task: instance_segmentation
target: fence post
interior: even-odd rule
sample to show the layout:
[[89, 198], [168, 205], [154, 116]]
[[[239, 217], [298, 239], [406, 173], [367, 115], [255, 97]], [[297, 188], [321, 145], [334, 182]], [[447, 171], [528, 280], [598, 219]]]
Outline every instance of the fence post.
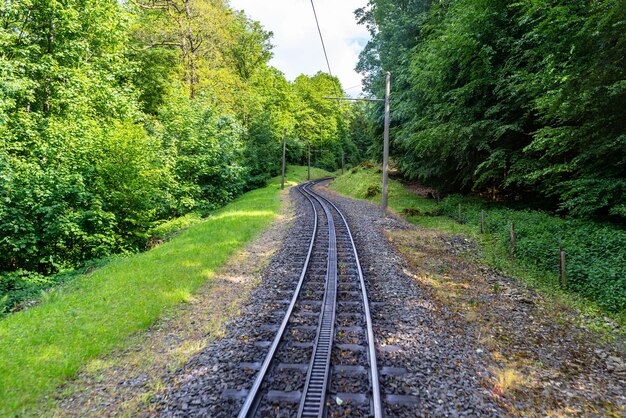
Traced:
[[480, 231], [481, 234], [485, 233], [485, 211], [483, 210], [481, 210]]
[[511, 222], [510, 227], [510, 252], [509, 252], [511, 257], [514, 257], [515, 253], [516, 241], [515, 229], [515, 225], [514, 222]]
[[562, 246], [560, 246], [559, 249], [559, 267], [561, 286], [565, 290], [567, 286], [566, 267], [566, 256]]

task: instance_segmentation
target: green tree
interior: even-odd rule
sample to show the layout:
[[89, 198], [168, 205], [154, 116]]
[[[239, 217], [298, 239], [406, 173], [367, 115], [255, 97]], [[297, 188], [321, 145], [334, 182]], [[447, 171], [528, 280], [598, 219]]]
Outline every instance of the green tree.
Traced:
[[[392, 107], [392, 154], [397, 165], [405, 175], [449, 191], [490, 191], [512, 197], [528, 197], [576, 215], [612, 216], [623, 219], [625, 203], [625, 89], [624, 27], [626, 8], [621, 0], [605, 0], [597, 2], [546, 0], [525, 0], [513, 4], [502, 0], [456, 0], [448, 2], [407, 2], [403, 0], [371, 0], [367, 8], [357, 11], [357, 18], [371, 30], [372, 39], [362, 54], [358, 68], [365, 73], [368, 92], [381, 96], [383, 70], [393, 72]], [[383, 121], [374, 118], [379, 130]]]
[[[301, 75], [294, 80], [293, 87], [297, 100], [295, 114], [296, 122], [295, 129], [296, 135], [302, 144], [301, 148], [303, 151], [310, 141], [311, 148], [318, 153], [315, 159], [320, 166], [333, 171], [340, 166], [342, 153], [347, 152], [354, 147], [349, 134], [349, 122], [351, 115], [351, 106], [344, 102], [326, 99], [323, 97], [341, 96], [343, 91], [338, 79], [323, 72], [319, 72], [311, 77]], [[305, 155], [301, 154], [298, 159], [299, 162], [305, 162]]]
[[129, 16], [117, 1], [74, 1], [61, 3], [50, 1], [4, 2], [0, 50], [0, 66], [8, 70], [0, 79], [2, 118], [0, 122], [2, 166], [4, 181], [0, 192], [3, 217], [0, 228], [3, 270], [29, 269], [46, 273], [93, 258], [139, 245], [139, 237], [157, 213], [149, 204], [160, 195], [162, 182], [155, 180], [162, 168], [157, 146], [150, 142], [142, 125], [138, 122], [141, 117], [132, 87], [127, 82], [135, 66], [124, 57]]

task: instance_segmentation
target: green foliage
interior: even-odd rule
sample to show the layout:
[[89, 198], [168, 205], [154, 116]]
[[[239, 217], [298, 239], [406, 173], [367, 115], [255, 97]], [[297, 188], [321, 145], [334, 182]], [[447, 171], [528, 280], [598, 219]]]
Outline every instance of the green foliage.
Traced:
[[[0, 243], [0, 296], [4, 307], [9, 308], [55, 282], [49, 275], [114, 253], [134, 251], [144, 248], [150, 227], [156, 222], [193, 209], [207, 210], [225, 204], [241, 192], [243, 181], [241, 165], [241, 124], [233, 118], [219, 114], [210, 100], [181, 98], [175, 51], [166, 48], [130, 49], [132, 25], [146, 23], [142, 16], [133, 13], [117, 1], [81, 2], [2, 2], [3, 21], [0, 30]], [[147, 117], [142, 109], [156, 117]], [[140, 90], [132, 83], [141, 83]]]
[[359, 68], [367, 74], [367, 89], [379, 97], [383, 88], [383, 70], [391, 70], [393, 77], [392, 104], [393, 152], [399, 168], [407, 176], [448, 191], [492, 190], [510, 196], [550, 199], [553, 208], [579, 216], [609, 217], [618, 221], [624, 221], [626, 156], [626, 138], [624, 134], [626, 115], [626, 62], [623, 52], [626, 42], [626, 9], [622, 0], [604, 0], [590, 3], [583, 0], [524, 0], [513, 3], [501, 0], [456, 0], [448, 2], [381, 0], [370, 0], [368, 7], [357, 11], [357, 18], [371, 30], [372, 38], [361, 56]]
[[178, 212], [184, 213], [190, 210], [211, 210], [223, 205], [242, 192], [243, 184], [243, 172], [239, 159], [241, 148], [240, 138], [242, 134], [242, 127], [233, 118], [217, 116], [214, 110], [199, 99], [190, 102], [184, 98], [171, 102], [162, 112], [161, 117], [163, 124], [163, 143], [175, 150], [175, 161], [173, 169], [179, 189], [175, 192], [178, 202]]
[[[157, 238], [149, 231], [171, 219], [192, 212], [203, 215], [233, 200], [244, 191], [264, 186], [280, 169], [283, 132], [288, 131], [288, 162], [305, 162], [305, 143], [312, 138], [317, 150], [313, 161], [332, 170], [338, 167], [342, 154], [357, 154], [350, 134], [351, 107], [322, 100], [321, 94], [335, 95], [342, 90], [337, 80], [321, 73], [312, 77], [302, 76], [294, 83], [289, 83], [281, 72], [267, 65], [272, 53], [271, 34], [240, 12], [233, 12], [225, 1], [120, 2], [113, 0], [60, 2], [40, 0], [0, 2], [0, 235], [0, 298], [4, 311], [55, 284], [55, 274], [113, 254], [139, 252]], [[317, 137], [320, 126], [328, 127], [321, 138]]]
[[245, 139], [244, 162], [247, 189], [263, 186], [272, 177], [280, 173], [281, 166], [282, 144], [284, 129], [293, 124], [292, 110], [294, 101], [292, 87], [280, 72], [272, 67], [258, 70], [250, 80], [253, 100], [250, 105], [249, 114], [244, 118], [247, 128]]
[[363, 157], [353, 140], [358, 137], [359, 124], [355, 122], [361, 111], [359, 107], [350, 105], [345, 102], [326, 99], [325, 97], [337, 97], [343, 95], [341, 86], [338, 79], [327, 74], [319, 72], [313, 77], [301, 75], [294, 82], [294, 91], [296, 96], [295, 125], [295, 133], [300, 142], [301, 153], [295, 157], [304, 165], [307, 161], [308, 146], [310, 146], [312, 164], [333, 171], [340, 167], [343, 155], [345, 161], [356, 163], [360, 162]]
[[152, 115], [157, 115], [161, 107], [166, 104], [176, 70], [176, 63], [177, 55], [174, 50], [162, 48], [151, 48], [147, 50], [139, 52], [130, 52], [129, 57], [138, 64], [132, 80], [133, 84], [138, 87], [139, 93], [138, 99], [143, 111]]
[[348, 142], [348, 152], [346, 152], [346, 162], [352, 165], [357, 165], [368, 159], [378, 159], [382, 157], [382, 147], [379, 151], [373, 144], [378, 144], [382, 145], [382, 132], [377, 133], [372, 122], [370, 121], [369, 116], [375, 109], [366, 102], [355, 102], [351, 108], [352, 112], [349, 130], [350, 142]]
[[20, 302], [36, 296], [41, 289], [51, 284], [51, 280], [47, 279], [41, 274], [26, 271], [22, 270], [18, 270], [7, 274], [0, 275], [0, 295], [4, 295], [0, 299], [0, 317], [9, 312], [10, 309], [15, 307]]
[[242, 80], [250, 80], [259, 70], [263, 69], [272, 56], [271, 51], [273, 45], [269, 42], [273, 33], [265, 31], [259, 22], [252, 21], [246, 17], [244, 13], [238, 11], [233, 25], [234, 29], [233, 31], [235, 39], [232, 47], [227, 50], [228, 54], [237, 73]]
[[152, 216], [144, 210], [153, 199], [158, 199], [158, 186], [151, 178], [159, 171], [158, 160], [143, 128], [132, 120], [138, 115], [131, 91], [121, 81], [132, 67], [122, 55], [127, 18], [119, 3], [112, 1], [88, 3], [79, 7], [75, 2], [61, 3], [34, 2], [27, 8], [20, 2], [3, 3], [6, 18], [2, 31], [0, 62], [12, 71], [0, 78], [4, 117], [1, 123], [0, 160], [2, 183], [0, 187], [0, 264], [6, 272], [28, 271], [49, 274], [69, 265], [81, 263], [90, 258], [98, 258], [133, 246], [135, 240]]

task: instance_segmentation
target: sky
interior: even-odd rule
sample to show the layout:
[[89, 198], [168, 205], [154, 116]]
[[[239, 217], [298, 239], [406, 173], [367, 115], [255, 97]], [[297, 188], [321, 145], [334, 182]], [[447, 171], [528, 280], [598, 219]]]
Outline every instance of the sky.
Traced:
[[[231, 6], [237, 10], [244, 10], [249, 17], [261, 23], [265, 29], [273, 32], [274, 56], [270, 64], [282, 71], [289, 80], [293, 80], [300, 74], [312, 75], [320, 71], [328, 72], [312, 9], [310, 0], [230, 0]], [[357, 24], [353, 13], [355, 9], [366, 6], [368, 0], [314, 0], [317, 13], [333, 75], [338, 77], [347, 93], [353, 97], [361, 92], [361, 77], [354, 69], [358, 60], [358, 56], [369, 38], [369, 34], [364, 26]]]

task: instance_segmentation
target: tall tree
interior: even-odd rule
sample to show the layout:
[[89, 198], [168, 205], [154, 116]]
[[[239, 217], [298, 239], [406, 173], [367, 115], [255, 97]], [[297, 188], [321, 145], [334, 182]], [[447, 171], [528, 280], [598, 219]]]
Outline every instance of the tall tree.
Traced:
[[223, 65], [223, 44], [229, 41], [228, 28], [233, 18], [233, 13], [228, 7], [226, 2], [221, 0], [138, 0], [132, 2], [141, 11], [140, 16], [142, 20], [135, 33], [141, 49], [147, 49], [155, 47], [174, 47], [180, 51], [182, 78], [187, 87], [190, 98], [194, 98], [203, 86], [211, 82], [210, 77], [211, 72]]
[[573, 214], [623, 217], [626, 199], [624, 123], [624, 42], [625, 8], [622, 0], [604, 0], [596, 2], [555, 0], [526, 0], [512, 4], [503, 0], [456, 0], [445, 2], [390, 0], [371, 0], [367, 9], [357, 11], [357, 18], [371, 30], [372, 39], [362, 54], [358, 68], [365, 72], [369, 92], [380, 95], [382, 70], [391, 70], [393, 74], [392, 126], [395, 161], [405, 175], [448, 190], [489, 190], [510, 195], [547, 199], [556, 207]]
[[[348, 125], [351, 112], [350, 105], [339, 101], [329, 100], [324, 97], [341, 95], [342, 89], [338, 78], [319, 72], [311, 77], [300, 75], [294, 82], [293, 88], [298, 100], [295, 109], [296, 121], [295, 131], [298, 138], [306, 144], [310, 141], [312, 148], [319, 153], [319, 164], [328, 169], [334, 170], [340, 165], [342, 153], [353, 145], [348, 134]], [[304, 162], [304, 154], [300, 158]]]

